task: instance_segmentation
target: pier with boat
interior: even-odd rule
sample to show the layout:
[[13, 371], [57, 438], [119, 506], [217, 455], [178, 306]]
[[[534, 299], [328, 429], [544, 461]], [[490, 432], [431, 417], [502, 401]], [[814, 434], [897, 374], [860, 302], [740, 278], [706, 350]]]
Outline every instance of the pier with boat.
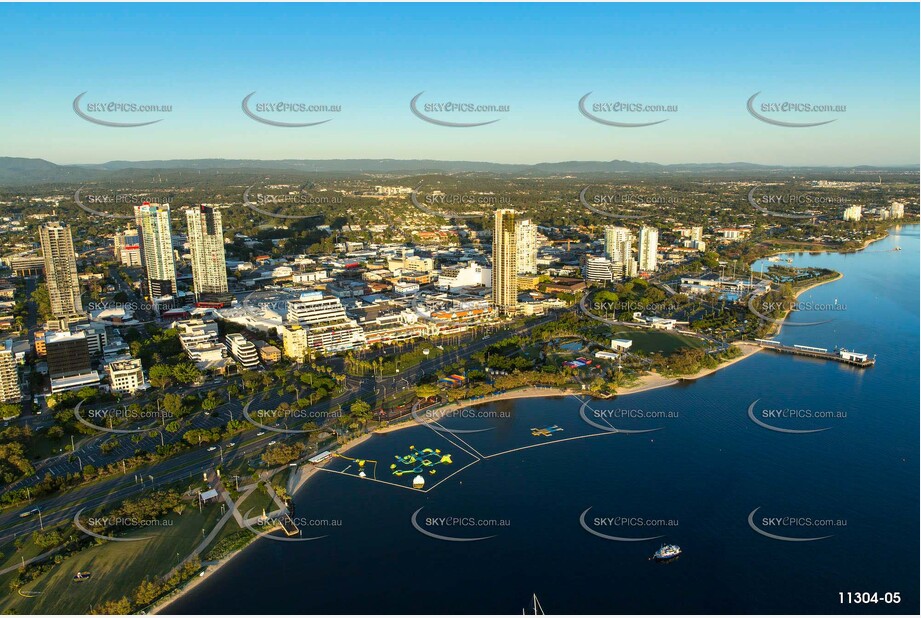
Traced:
[[875, 363], [875, 354], [871, 359], [868, 354], [851, 351], [843, 348], [830, 351], [826, 348], [794, 344], [795, 345], [786, 345], [776, 340], [762, 339], [756, 339], [751, 343], [765, 349], [770, 349], [778, 352], [802, 356], [831, 360], [862, 368], [872, 367]]

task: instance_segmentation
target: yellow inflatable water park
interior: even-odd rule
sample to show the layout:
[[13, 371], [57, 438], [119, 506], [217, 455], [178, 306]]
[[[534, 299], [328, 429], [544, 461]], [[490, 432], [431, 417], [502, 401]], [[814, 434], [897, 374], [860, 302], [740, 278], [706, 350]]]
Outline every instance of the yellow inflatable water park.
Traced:
[[410, 451], [407, 455], [395, 455], [394, 458], [399, 463], [393, 463], [390, 467], [394, 476], [401, 476], [405, 474], [420, 474], [427, 470], [431, 476], [436, 473], [435, 467], [441, 465], [449, 465], [453, 463], [450, 454], [443, 454], [440, 449], [424, 448], [418, 450], [412, 445], [409, 447]]
[[531, 428], [531, 434], [536, 437], [550, 437], [553, 433], [563, 431], [563, 429], [557, 425], [547, 426], [549, 427], [535, 428]]

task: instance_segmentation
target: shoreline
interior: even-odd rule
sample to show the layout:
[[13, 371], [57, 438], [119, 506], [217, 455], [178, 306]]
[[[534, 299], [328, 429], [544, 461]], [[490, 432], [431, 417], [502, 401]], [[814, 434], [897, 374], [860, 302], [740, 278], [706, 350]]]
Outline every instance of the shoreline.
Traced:
[[224, 558], [214, 564], [202, 565], [201, 575], [196, 575], [183, 586], [174, 590], [170, 595], [157, 602], [147, 610], [147, 615], [154, 615], [159, 614], [173, 603], [202, 583], [214, 574], [249, 547], [253, 544], [249, 542], [247, 545], [233, 552]]
[[729, 344], [738, 348], [743, 352], [738, 356], [721, 363], [716, 367], [702, 369], [693, 375], [676, 377], [677, 382], [686, 381], [693, 381], [713, 374], [725, 368], [749, 358], [762, 351], [762, 347], [749, 343], [740, 341]]
[[[201, 575], [197, 575], [182, 586], [176, 589], [166, 597], [157, 602], [146, 611], [150, 615], [159, 614], [173, 603], [202, 583], [232, 561], [255, 543], [260, 537], [256, 535], [250, 542], [219, 560], [208, 564], [203, 563], [200, 571]], [[303, 464], [297, 468], [297, 476], [293, 488], [289, 493], [293, 496], [317, 471], [317, 467], [311, 465], [307, 467]], [[371, 434], [365, 434], [354, 441], [353, 447], [368, 438]]]
[[[730, 344], [742, 348], [742, 354], [713, 368], [703, 369], [692, 375], [668, 378], [654, 372], [639, 377], [637, 383], [619, 390], [613, 397], [620, 397], [674, 385], [686, 381], [695, 381], [753, 356], [762, 351], [762, 347], [749, 343], [735, 342]], [[436, 420], [446, 413], [460, 408], [498, 401], [576, 395], [579, 391], [554, 387], [538, 387], [530, 386], [492, 396], [488, 395], [476, 400], [460, 400], [439, 408], [431, 420]], [[149, 614], [157, 614], [182, 597], [253, 545], [256, 539], [217, 562], [203, 567], [203, 575], [197, 576], [150, 609]], [[393, 425], [366, 433], [341, 446], [336, 453], [344, 454], [378, 434], [386, 434], [422, 424], [411, 418]], [[888, 229], [883, 236], [866, 240], [860, 249], [811, 251], [795, 250], [780, 251], [757, 259], [765, 259], [770, 256], [797, 253], [855, 253], [864, 250], [872, 244], [890, 236]], [[298, 468], [299, 476], [290, 494], [294, 496], [317, 471], [317, 466], [310, 465], [308, 469], [302, 472], [303, 466]], [[844, 274], [836, 271], [838, 275], [831, 279], [810, 284], [795, 293], [795, 298], [812, 289], [842, 279]], [[780, 332], [784, 324], [779, 324], [771, 336]], [[782, 319], [788, 318], [789, 312]]]
[[[806, 292], [823, 285], [835, 282], [844, 278], [843, 273], [835, 271], [836, 275], [835, 277], [825, 280], [812, 283], [796, 291], [794, 295], [794, 301], [798, 300], [800, 296]], [[772, 323], [772, 326], [768, 333], [772, 337], [778, 335], [782, 331], [783, 327], [786, 323], [788, 317], [793, 313], [793, 309], [790, 309], [784, 314], [782, 323]]]
[[872, 244], [888, 238], [893, 227], [900, 227], [904, 225], [918, 225], [918, 223], [900, 223], [888, 228], [881, 236], [865, 239], [859, 247], [844, 249], [833, 249], [829, 248], [817, 249], [806, 249], [802, 248], [798, 249], [793, 248], [784, 250], [779, 249], [756, 259], [749, 263], [749, 268], [757, 261], [766, 259], [772, 257], [783, 255], [801, 253], [811, 254], [818, 253], [834, 253], [845, 254], [857, 253], [866, 249]]
[[[731, 343], [742, 350], [742, 354], [726, 361], [713, 368], [704, 368], [694, 374], [670, 378], [652, 371], [639, 377], [636, 384], [619, 389], [611, 398], [616, 398], [675, 385], [685, 381], [693, 381], [710, 375], [753, 356], [764, 349], [757, 345], [741, 342]], [[428, 422], [437, 420], [445, 414], [458, 409], [500, 401], [535, 398], [575, 396], [582, 392], [556, 387], [539, 387], [529, 386], [495, 395], [487, 395], [477, 400], [459, 400], [441, 407], [429, 414], [424, 413]], [[408, 419], [395, 424], [366, 434], [361, 438], [365, 438], [378, 434], [387, 434], [415, 426], [421, 426], [422, 422]], [[342, 453], [363, 441], [357, 440], [345, 446]]]
[[[754, 260], [747, 265], [751, 268], [758, 260], [766, 260], [770, 257], [800, 253], [812, 254], [833, 253], [845, 255], [858, 253], [865, 250], [873, 244], [889, 238], [892, 229], [906, 225], [919, 225], [916, 223], [895, 224], [887, 229], [881, 236], [868, 238], [857, 248], [832, 250], [834, 249], [811, 250], [799, 249], [781, 250], [767, 254]], [[804, 293], [822, 285], [840, 280], [845, 276], [842, 272], [835, 271], [837, 276], [831, 279], [812, 283], [798, 290], [794, 295], [795, 301]], [[792, 309], [785, 313], [780, 324], [774, 323], [768, 334], [772, 337], [780, 334], [787, 319], [792, 312]]]

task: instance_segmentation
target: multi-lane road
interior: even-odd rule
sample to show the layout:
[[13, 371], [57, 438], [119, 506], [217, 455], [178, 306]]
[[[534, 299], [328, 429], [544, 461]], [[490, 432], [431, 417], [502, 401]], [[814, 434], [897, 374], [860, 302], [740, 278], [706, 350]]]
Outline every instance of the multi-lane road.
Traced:
[[[269, 442], [297, 434], [277, 425], [272, 431], [248, 431], [235, 438], [237, 445], [221, 444], [219, 450], [209, 451], [207, 444], [157, 463], [45, 497], [17, 509], [10, 509], [0, 515], [0, 541], [70, 519], [81, 509], [122, 500], [134, 494], [185, 479], [196, 479], [202, 472], [228, 462], [260, 454]], [[199, 413], [189, 418], [191, 425], [174, 434], [159, 431], [154, 438], [143, 432], [141, 441], [133, 442], [125, 435], [120, 436], [120, 446], [105, 454], [100, 446], [110, 435], [101, 433], [80, 445], [75, 453], [50, 458], [38, 464], [36, 474], [6, 487], [2, 491], [37, 483], [47, 474], [60, 475], [79, 471], [81, 465], [91, 464], [97, 467], [118, 461], [140, 449], [153, 452], [159, 444], [180, 441], [183, 433], [191, 428], [210, 428], [219, 426], [231, 419], [243, 418], [244, 401], [233, 400], [216, 409], [212, 414]], [[311, 407], [310, 412], [320, 414], [341, 410], [350, 402], [360, 398], [374, 402], [382, 392], [392, 393], [413, 387], [425, 376], [433, 374], [441, 368], [460, 361], [506, 337], [523, 334], [533, 327], [553, 320], [556, 316], [552, 314], [513, 330], [499, 331], [463, 344], [458, 348], [406, 369], [393, 376], [377, 377], [347, 376], [343, 392]], [[268, 389], [252, 405], [270, 409], [290, 399], [290, 395], [279, 396], [274, 389]], [[41, 522], [37, 515], [20, 519], [20, 513], [36, 508], [42, 511]], [[214, 384], [205, 384], [196, 390], [215, 389]]]

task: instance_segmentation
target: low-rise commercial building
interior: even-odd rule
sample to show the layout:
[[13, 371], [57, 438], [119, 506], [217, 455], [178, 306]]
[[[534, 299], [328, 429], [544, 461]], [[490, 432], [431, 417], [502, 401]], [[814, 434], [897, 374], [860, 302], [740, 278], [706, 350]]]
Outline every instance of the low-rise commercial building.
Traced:
[[108, 376], [111, 391], [114, 393], [123, 393], [132, 394], [139, 390], [143, 390], [149, 387], [144, 378], [142, 363], [140, 359], [134, 358], [126, 358], [113, 361], [108, 363], [105, 368]]
[[436, 289], [453, 291], [466, 287], [474, 287], [479, 286], [490, 287], [492, 282], [491, 275], [492, 271], [489, 267], [483, 266], [473, 261], [463, 265], [446, 266], [442, 270], [435, 285]]
[[258, 351], [260, 359], [263, 363], [272, 363], [280, 361], [282, 357], [282, 352], [275, 346], [259, 340], [253, 342]]

